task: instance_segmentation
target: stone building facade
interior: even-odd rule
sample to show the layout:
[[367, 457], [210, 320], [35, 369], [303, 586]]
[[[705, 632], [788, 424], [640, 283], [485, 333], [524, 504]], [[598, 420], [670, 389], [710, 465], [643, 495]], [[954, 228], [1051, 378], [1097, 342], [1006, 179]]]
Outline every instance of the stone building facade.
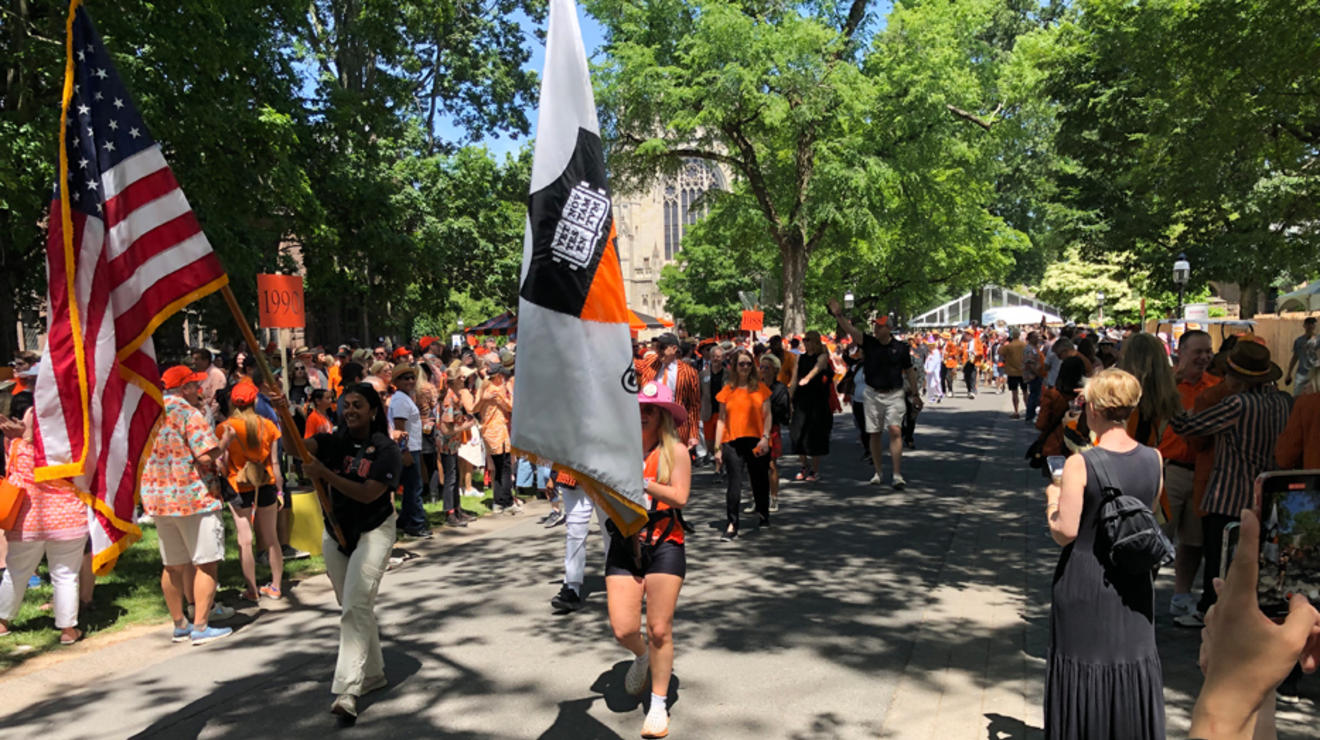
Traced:
[[711, 189], [728, 190], [729, 175], [715, 164], [693, 159], [687, 160], [677, 175], [659, 178], [648, 191], [641, 193], [613, 193], [613, 201], [617, 233], [616, 245], [619, 253], [628, 305], [633, 310], [663, 318], [673, 318], [664, 308], [665, 300], [658, 287], [661, 268], [675, 261], [683, 235], [688, 227], [705, 215], [707, 208], [699, 197]]

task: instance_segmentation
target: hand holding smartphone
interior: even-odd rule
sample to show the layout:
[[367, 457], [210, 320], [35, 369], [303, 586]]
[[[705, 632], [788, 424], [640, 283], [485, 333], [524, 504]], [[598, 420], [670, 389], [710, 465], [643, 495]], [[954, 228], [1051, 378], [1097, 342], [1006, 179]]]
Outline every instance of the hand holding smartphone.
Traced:
[[1064, 465], [1066, 460], [1065, 456], [1054, 455], [1047, 457], [1047, 463], [1052, 481], [1056, 486], [1061, 484]]
[[[1291, 594], [1302, 593], [1313, 603], [1320, 603], [1320, 470], [1269, 471], [1257, 477], [1255, 484], [1255, 501], [1260, 505], [1259, 572], [1257, 583], [1257, 599], [1261, 611], [1276, 622], [1287, 616]], [[1225, 526], [1221, 558], [1220, 578], [1226, 578], [1238, 544], [1238, 522]]]

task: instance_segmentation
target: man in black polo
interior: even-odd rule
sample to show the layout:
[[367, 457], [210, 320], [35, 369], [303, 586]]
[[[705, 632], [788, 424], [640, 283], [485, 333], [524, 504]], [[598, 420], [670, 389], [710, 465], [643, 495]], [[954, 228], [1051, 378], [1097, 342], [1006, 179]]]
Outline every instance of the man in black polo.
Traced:
[[903, 448], [902, 425], [907, 406], [905, 398], [904, 379], [905, 374], [909, 384], [907, 393], [915, 395], [921, 386], [915, 372], [908, 344], [893, 338], [887, 317], [883, 316], [875, 322], [874, 335], [864, 335], [841, 312], [837, 300], [829, 300], [829, 309], [840, 329], [848, 334], [854, 342], [862, 347], [865, 380], [864, 401], [866, 425], [875, 473], [870, 482], [874, 485], [880, 485], [883, 479], [882, 470], [883, 454], [882, 431], [888, 431], [890, 456], [893, 469], [892, 485], [895, 490], [902, 490], [906, 485], [901, 472], [901, 457]]

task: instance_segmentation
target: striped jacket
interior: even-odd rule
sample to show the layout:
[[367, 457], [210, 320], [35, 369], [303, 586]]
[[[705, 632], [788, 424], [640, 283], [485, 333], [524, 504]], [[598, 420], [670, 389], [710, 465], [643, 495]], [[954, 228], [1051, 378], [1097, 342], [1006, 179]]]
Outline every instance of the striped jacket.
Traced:
[[1214, 436], [1214, 463], [1201, 508], [1207, 513], [1237, 517], [1242, 509], [1252, 505], [1254, 480], [1256, 476], [1275, 467], [1274, 453], [1276, 442], [1287, 423], [1293, 399], [1267, 383], [1246, 389], [1194, 415], [1182, 414], [1171, 421], [1172, 430], [1183, 436]]
[[[677, 370], [673, 391], [675, 399], [687, 412], [687, 421], [677, 429], [680, 437], [685, 443], [692, 439], [701, 437], [700, 425], [701, 421], [701, 382], [697, 372], [690, 364], [678, 359], [675, 363]], [[664, 384], [664, 378], [659, 378], [661, 360], [658, 356], [646, 361], [637, 362], [637, 367], [640, 386], [655, 380]]]

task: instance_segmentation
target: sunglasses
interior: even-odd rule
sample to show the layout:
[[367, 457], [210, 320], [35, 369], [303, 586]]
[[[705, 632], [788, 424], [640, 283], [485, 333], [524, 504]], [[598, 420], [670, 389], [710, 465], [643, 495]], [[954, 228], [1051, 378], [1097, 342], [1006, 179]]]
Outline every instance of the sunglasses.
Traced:
[[736, 363], [736, 367], [751, 367], [755, 364], [748, 361], [740, 361]]

